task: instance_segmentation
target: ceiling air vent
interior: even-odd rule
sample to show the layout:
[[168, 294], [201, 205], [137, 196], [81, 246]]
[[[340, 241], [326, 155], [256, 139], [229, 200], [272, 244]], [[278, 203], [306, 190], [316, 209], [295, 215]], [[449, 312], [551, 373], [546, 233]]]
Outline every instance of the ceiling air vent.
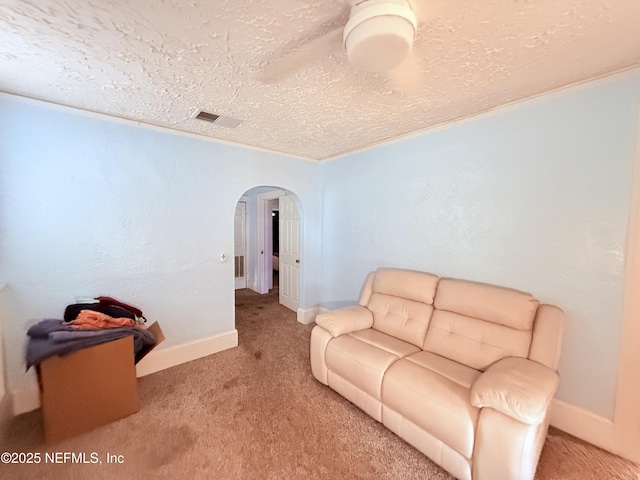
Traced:
[[218, 126], [229, 128], [234, 128], [238, 126], [243, 121], [231, 117], [219, 115], [218, 114], [202, 111], [201, 111], [194, 117], [197, 119], [213, 123]]

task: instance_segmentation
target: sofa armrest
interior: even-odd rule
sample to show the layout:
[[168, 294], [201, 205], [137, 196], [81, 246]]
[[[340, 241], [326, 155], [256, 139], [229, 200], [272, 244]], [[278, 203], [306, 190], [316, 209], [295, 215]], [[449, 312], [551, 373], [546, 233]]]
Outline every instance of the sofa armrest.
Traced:
[[323, 314], [317, 315], [315, 322], [326, 330], [334, 337], [360, 330], [371, 328], [373, 324], [373, 315], [371, 311], [361, 305], [346, 307]]
[[471, 388], [470, 399], [472, 405], [478, 408], [490, 407], [525, 424], [536, 425], [543, 422], [559, 381], [558, 375], [551, 369], [541, 364], [524, 358], [508, 357], [497, 362], [487, 369], [476, 381]]

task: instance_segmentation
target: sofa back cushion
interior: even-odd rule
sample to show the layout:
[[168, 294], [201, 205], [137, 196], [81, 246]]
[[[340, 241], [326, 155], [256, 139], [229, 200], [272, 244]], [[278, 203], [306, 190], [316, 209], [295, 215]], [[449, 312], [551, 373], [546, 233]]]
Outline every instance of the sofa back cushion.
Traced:
[[539, 303], [530, 294], [511, 289], [468, 281], [449, 279], [442, 279], [439, 283], [435, 300], [435, 309], [423, 346], [424, 350], [438, 354], [482, 371], [496, 361], [509, 356], [527, 358], [530, 347], [534, 320]]
[[378, 269], [372, 281], [372, 291], [367, 306], [373, 314], [373, 328], [377, 330], [420, 347], [423, 345], [428, 326], [432, 316], [434, 297], [438, 283], [438, 277], [427, 273], [408, 270], [394, 269]]

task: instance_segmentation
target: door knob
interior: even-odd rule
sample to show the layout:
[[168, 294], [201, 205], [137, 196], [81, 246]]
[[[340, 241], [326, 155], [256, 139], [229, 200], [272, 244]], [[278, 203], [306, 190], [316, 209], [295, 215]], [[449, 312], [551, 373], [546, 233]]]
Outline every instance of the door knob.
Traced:
[[296, 259], [295, 261], [298, 265], [300, 263], [300, 259]]

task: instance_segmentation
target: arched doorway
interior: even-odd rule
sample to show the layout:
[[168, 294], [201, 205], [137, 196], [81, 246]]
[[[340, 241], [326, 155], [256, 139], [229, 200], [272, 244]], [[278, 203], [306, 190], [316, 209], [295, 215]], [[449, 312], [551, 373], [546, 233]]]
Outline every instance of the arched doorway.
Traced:
[[273, 293], [274, 288], [278, 290], [278, 302], [297, 313], [300, 305], [300, 291], [303, 243], [303, 228], [304, 218], [299, 199], [294, 193], [282, 188], [262, 186], [250, 189], [241, 196], [236, 207], [235, 226], [235, 279], [236, 289], [247, 288], [261, 294]]

